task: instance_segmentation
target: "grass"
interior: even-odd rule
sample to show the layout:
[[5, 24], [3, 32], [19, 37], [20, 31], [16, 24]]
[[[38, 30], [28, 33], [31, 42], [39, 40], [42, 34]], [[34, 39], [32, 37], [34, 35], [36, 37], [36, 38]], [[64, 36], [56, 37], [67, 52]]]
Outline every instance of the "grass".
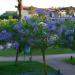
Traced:
[[65, 62], [70, 64], [75, 65], [75, 58], [71, 59], [72, 58], [68, 58], [63, 60], [65, 61]]
[[[54, 48], [48, 48], [46, 51], [46, 55], [53, 54], [60, 54], [71, 53], [75, 53], [75, 51], [71, 50], [72, 49], [62, 48], [56, 48], [52, 47]], [[41, 55], [41, 50], [33, 50], [32, 54], [35, 55]]]
[[[46, 51], [46, 55], [53, 54], [62, 54], [75, 53], [75, 51], [70, 49], [62, 48], [48, 48]], [[4, 49], [6, 50], [1, 50], [0, 52], [0, 56], [15, 56], [16, 54], [16, 50], [14, 49]], [[41, 50], [37, 49], [33, 49], [32, 51], [32, 55], [41, 55]], [[22, 56], [23, 55], [23, 51], [20, 55]]]
[[0, 56], [15, 56], [16, 54], [16, 50], [14, 49], [4, 49], [6, 50], [1, 50], [0, 52]]
[[[34, 72], [37, 73], [34, 75], [43, 75], [44, 71], [44, 67], [43, 69], [44, 65], [41, 63], [33, 61], [35, 62], [30, 62], [26, 61], [28, 62], [20, 62], [16, 65], [15, 66], [14, 62], [0, 62], [0, 75], [18, 75], [16, 74], [21, 75], [21, 74], [24, 75], [21, 73], [25, 73]], [[48, 72], [55, 73], [57, 73], [55, 72], [57, 71], [52, 68], [48, 66], [47, 65], [48, 69]]]

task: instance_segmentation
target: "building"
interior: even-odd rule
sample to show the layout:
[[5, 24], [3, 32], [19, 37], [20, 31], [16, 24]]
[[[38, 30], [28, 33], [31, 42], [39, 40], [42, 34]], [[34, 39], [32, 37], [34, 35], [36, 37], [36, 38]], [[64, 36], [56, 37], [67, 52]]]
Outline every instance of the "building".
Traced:
[[[55, 9], [57, 8], [53, 8], [43, 9], [44, 10], [48, 10], [46, 11], [51, 18], [65, 17], [68, 17], [75, 16], [75, 7], [70, 6], [72, 7], [67, 7], [59, 8]], [[21, 15], [23, 20], [24, 16], [31, 16], [38, 15], [36, 12], [37, 9], [41, 9], [43, 8], [38, 8], [31, 6], [32, 7], [28, 7], [21, 5]], [[17, 9], [17, 14], [19, 14], [18, 10]], [[18, 6], [15, 7], [18, 9]]]
[[71, 7], [73, 6], [69, 7], [65, 7], [57, 9], [60, 11], [58, 12], [60, 17], [66, 17], [75, 16], [75, 7]]
[[[27, 7], [25, 7], [21, 5], [21, 14], [23, 19], [25, 15], [29, 15], [29, 8]], [[19, 16], [18, 7], [19, 6], [14, 6], [17, 8], [17, 13]]]
[[48, 8], [48, 10], [50, 17], [55, 18], [56, 17], [57, 18], [58, 17], [58, 13], [56, 9], [54, 8]]
[[[22, 18], [23, 20], [24, 16], [30, 16], [37, 15], [35, 11], [36, 11], [37, 8], [32, 6], [30, 7], [28, 7], [21, 5], [21, 12]], [[19, 14], [18, 10], [17, 9], [17, 14]], [[14, 7], [18, 8], [18, 6], [16, 6]]]

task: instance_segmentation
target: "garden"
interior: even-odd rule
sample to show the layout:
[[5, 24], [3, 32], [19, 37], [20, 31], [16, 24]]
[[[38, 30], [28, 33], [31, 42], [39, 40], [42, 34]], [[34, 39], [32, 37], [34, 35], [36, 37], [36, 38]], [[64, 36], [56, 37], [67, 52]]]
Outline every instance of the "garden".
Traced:
[[[70, 53], [74, 53], [75, 51], [75, 17], [62, 17], [57, 20], [57, 18], [56, 16], [54, 21], [52, 21], [47, 12], [41, 10], [37, 10], [36, 13], [38, 13], [38, 17], [37, 15], [35, 16], [25, 16], [23, 20], [19, 20], [19, 21], [15, 19], [10, 18], [7, 20], [0, 20], [0, 45], [2, 48], [0, 51], [0, 56], [15, 56], [15, 62], [7, 62], [3, 63], [5, 62], [0, 63], [0, 73], [3, 75], [14, 75], [13, 72], [16, 74], [24, 73], [33, 72], [33, 71], [37, 73], [36, 74], [34, 73], [28, 75], [55, 75], [55, 74], [49, 74], [49, 72], [52, 73], [56, 73], [56, 75], [59, 75], [57, 74], [56, 70], [55, 70], [47, 65], [46, 62], [45, 55], [50, 54], [57, 54]], [[19, 54], [20, 55], [27, 55], [27, 54], [31, 56], [34, 55], [42, 55], [43, 63], [43, 64], [38, 62], [32, 61], [33, 60], [22, 62], [18, 61]], [[10, 43], [10, 48], [6, 45], [9, 43]], [[24, 75], [25, 75], [25, 74], [21, 74]], [[27, 75], [29, 74], [26, 74]]]

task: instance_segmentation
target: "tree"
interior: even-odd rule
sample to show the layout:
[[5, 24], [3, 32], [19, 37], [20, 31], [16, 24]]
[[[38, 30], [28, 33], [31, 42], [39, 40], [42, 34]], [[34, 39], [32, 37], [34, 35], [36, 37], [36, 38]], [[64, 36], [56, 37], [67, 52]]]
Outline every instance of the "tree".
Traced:
[[19, 20], [21, 20], [22, 14], [21, 15], [22, 4], [22, 0], [17, 0], [18, 2], [18, 8], [19, 16]]
[[[35, 48], [33, 47], [41, 49], [42, 55], [43, 56], [44, 68], [45, 75], [47, 75], [47, 69], [45, 57], [45, 52], [48, 47], [47, 44], [48, 46], [48, 35], [49, 37], [48, 33], [49, 35], [49, 30], [48, 26], [45, 26], [47, 25], [43, 22], [39, 21], [39, 17], [38, 19], [32, 18], [28, 16], [25, 16], [25, 20], [27, 20], [22, 24], [24, 25], [17, 25], [16, 28], [17, 34], [15, 36], [19, 37], [16, 39], [16, 41], [18, 41], [20, 45], [18, 46], [20, 47], [15, 49], [17, 49], [16, 58], [16, 63], [18, 61], [18, 57], [19, 51], [18, 49], [23, 50], [27, 45], [31, 47], [31, 48]], [[18, 47], [17, 45], [19, 44], [17, 44], [16, 47]], [[19, 36], [18, 35], [19, 33]], [[17, 40], [18, 39], [20, 40]]]
[[[30, 35], [26, 38], [31, 41], [28, 41], [28, 42], [31, 47], [32, 48], [36, 48], [41, 49], [42, 57], [43, 57], [44, 69], [45, 75], [47, 75], [47, 69], [45, 55], [45, 51], [48, 50], [46, 49], [52, 45], [54, 45], [56, 41], [58, 36], [57, 35], [56, 31], [57, 31], [55, 27], [58, 22], [54, 21], [53, 23], [50, 23], [50, 20], [45, 21], [47, 20], [45, 19], [46, 20], [41, 20], [44, 18], [41, 19], [40, 17], [34, 18], [37, 16], [35, 16], [31, 18], [27, 16], [26, 15], [25, 19], [27, 23], [25, 26], [26, 29], [28, 29], [29, 34]], [[52, 38], [55, 37], [54, 39]]]

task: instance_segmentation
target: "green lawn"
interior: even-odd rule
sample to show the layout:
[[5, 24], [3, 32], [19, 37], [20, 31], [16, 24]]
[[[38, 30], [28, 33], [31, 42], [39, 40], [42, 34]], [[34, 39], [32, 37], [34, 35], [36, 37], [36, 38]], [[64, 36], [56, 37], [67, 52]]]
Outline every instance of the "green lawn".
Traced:
[[6, 50], [1, 50], [0, 52], [0, 56], [12, 56], [16, 55], [16, 50], [14, 49], [4, 49]]
[[67, 63], [75, 65], [75, 58], [72, 59], [70, 58], [63, 60]]
[[[30, 62], [26, 61], [28, 62], [20, 62], [16, 65], [15, 66], [14, 62], [0, 62], [0, 75], [22, 75], [20, 74], [24, 75], [21, 73], [27, 73], [34, 72], [33, 75], [44, 75], [44, 67], [43, 69], [44, 65], [42, 63], [36, 62]], [[48, 72], [53, 73], [57, 73], [57, 71], [52, 68], [48, 66], [47, 65], [48, 71]]]
[[[64, 48], [48, 48], [46, 51], [46, 55], [53, 54], [60, 54], [71, 53], [75, 53], [75, 50], [68, 49]], [[16, 54], [16, 50], [14, 49], [7, 49], [5, 50], [1, 50], [0, 52], [0, 56], [15, 56]], [[41, 55], [41, 50], [37, 49], [33, 49], [35, 50], [32, 50], [32, 55]], [[23, 52], [19, 55], [23, 55], [24, 53]]]
[[[75, 51], [70, 49], [64, 48], [48, 48], [46, 51], [46, 55], [51, 54], [60, 54], [71, 53], [75, 53]], [[33, 50], [32, 54], [35, 55], [40, 55], [41, 54], [41, 50]]]

